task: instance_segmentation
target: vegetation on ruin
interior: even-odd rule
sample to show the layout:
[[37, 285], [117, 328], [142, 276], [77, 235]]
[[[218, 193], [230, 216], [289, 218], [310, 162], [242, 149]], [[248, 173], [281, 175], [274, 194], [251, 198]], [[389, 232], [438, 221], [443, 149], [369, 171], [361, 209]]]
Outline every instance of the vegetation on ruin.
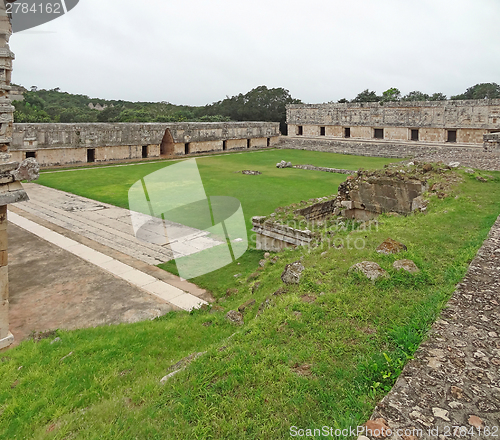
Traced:
[[[427, 212], [404, 217], [381, 216], [378, 230], [338, 231], [337, 237], [345, 240], [345, 247], [300, 248], [271, 255], [262, 265], [263, 251], [249, 251], [235, 263], [193, 280], [211, 291], [218, 301], [211, 307], [196, 311], [172, 313], [152, 321], [71, 331], [60, 331], [39, 342], [28, 341], [0, 355], [0, 438], [78, 439], [186, 439], [190, 438], [259, 439], [288, 438], [290, 426], [305, 428], [327, 426], [343, 428], [362, 424], [370, 415], [377, 401], [390, 389], [406, 360], [411, 356], [459, 282], [500, 211], [500, 172], [466, 173], [460, 169], [461, 184], [447, 186], [444, 198], [438, 191], [427, 194], [430, 201]], [[388, 271], [390, 278], [372, 282], [348, 270], [353, 264], [365, 260], [375, 261]], [[354, 169], [369, 166], [343, 163], [359, 159], [360, 163], [370, 159], [317, 154], [300, 162]], [[300, 259], [306, 269], [298, 285], [284, 285], [280, 276], [286, 264]], [[387, 236], [402, 242], [409, 250], [396, 255], [380, 255], [374, 250]], [[168, 368], [189, 354], [206, 352], [161, 386], [160, 379], [168, 373]], [[244, 312], [245, 325], [235, 328], [224, 316], [251, 298], [256, 302]], [[393, 270], [392, 262], [402, 258], [412, 259], [422, 271], [417, 276]], [[253, 153], [231, 156], [242, 158], [240, 169], [255, 169], [258, 161], [275, 152]], [[58, 180], [63, 187], [72, 185], [76, 171], [42, 175], [43, 180], [59, 175], [73, 174], [72, 180]], [[295, 172], [311, 177], [320, 172], [284, 169], [279, 172]], [[95, 169], [83, 172], [82, 179], [90, 183]], [[361, 239], [365, 246], [358, 249], [346, 243]], [[289, 158], [293, 152], [280, 150], [278, 158]], [[290, 186], [300, 174], [286, 174]], [[446, 174], [435, 182], [444, 185], [450, 180]], [[250, 191], [257, 181], [251, 180], [242, 191]], [[320, 173], [331, 179], [336, 180], [330, 173]], [[134, 167], [122, 167], [134, 174]], [[50, 344], [57, 335], [61, 341]], [[115, 185], [115, 197], [121, 192]], [[98, 187], [90, 190], [99, 195]]]
[[[350, 101], [344, 98], [337, 102], [343, 103], [382, 102], [380, 103], [395, 101], [439, 101], [446, 100], [447, 96], [440, 92], [429, 94], [419, 91], [413, 91], [403, 96], [398, 88], [390, 88], [379, 95], [374, 91], [367, 89], [359, 93], [355, 98]], [[496, 83], [480, 83], [468, 88], [464, 93], [456, 95], [450, 97], [451, 100], [488, 99], [495, 99], [500, 98], [500, 85]]]

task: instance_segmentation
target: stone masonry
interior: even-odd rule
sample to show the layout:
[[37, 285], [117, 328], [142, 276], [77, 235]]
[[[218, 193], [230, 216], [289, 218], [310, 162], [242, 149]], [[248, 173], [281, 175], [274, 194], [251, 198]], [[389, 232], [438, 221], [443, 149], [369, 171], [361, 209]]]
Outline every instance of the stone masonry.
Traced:
[[351, 138], [358, 139], [381, 139], [391, 141], [402, 141], [436, 143], [455, 143], [469, 145], [481, 145], [485, 134], [500, 131], [500, 98], [491, 100], [436, 101], [428, 102], [407, 102], [323, 104], [292, 104], [287, 107], [288, 136], [293, 137]]
[[20, 182], [25, 179], [32, 180], [38, 178], [39, 165], [32, 159], [26, 161], [21, 164], [11, 160], [9, 149], [12, 139], [13, 115], [14, 109], [9, 98], [12, 67], [12, 61], [14, 56], [9, 47], [9, 39], [12, 33], [10, 20], [6, 12], [6, 3], [13, 2], [2, 0], [0, 4], [0, 349], [10, 346], [14, 339], [9, 329], [9, 308], [7, 226], [7, 204], [15, 203], [29, 199]]
[[35, 157], [40, 165], [52, 165], [146, 158], [165, 156], [179, 156], [206, 152], [227, 151], [267, 147], [275, 145], [280, 140], [279, 123], [267, 122], [233, 122], [215, 123], [186, 122], [182, 123], [52, 123], [14, 124], [11, 150], [14, 159], [20, 161], [29, 157]]
[[484, 136], [484, 150], [485, 152], [489, 152], [500, 153], [500, 133], [492, 133]]

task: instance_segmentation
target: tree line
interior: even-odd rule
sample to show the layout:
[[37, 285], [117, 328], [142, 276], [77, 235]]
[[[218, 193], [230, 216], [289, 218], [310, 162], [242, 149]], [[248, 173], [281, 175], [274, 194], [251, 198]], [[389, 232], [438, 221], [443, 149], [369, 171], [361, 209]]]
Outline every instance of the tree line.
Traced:
[[[300, 103], [300, 101], [291, 97], [289, 91], [282, 88], [268, 88], [264, 86], [257, 87], [245, 94], [241, 94], [203, 106], [193, 106], [175, 105], [168, 102], [132, 102], [120, 100], [106, 100], [89, 97], [85, 95], [77, 95], [64, 92], [57, 88], [49, 90], [42, 89], [33, 86], [30, 90], [23, 93], [24, 101], [14, 101], [15, 111], [14, 115], [15, 121], [20, 123], [57, 122], [65, 123], [74, 122], [182, 122], [267, 121], [280, 122], [282, 130], [286, 130], [286, 105], [290, 103]], [[100, 109], [94, 109], [97, 104]]]
[[[134, 102], [119, 100], [106, 100], [64, 92], [58, 88], [47, 90], [32, 86], [30, 91], [24, 91], [24, 100], [12, 102], [15, 107], [14, 120], [21, 123], [54, 122], [68, 123], [101, 122], [213, 122], [238, 121], [266, 121], [279, 122], [282, 134], [286, 134], [286, 105], [302, 102], [292, 97], [289, 91], [283, 88], [268, 88], [264, 86], [257, 87], [244, 94], [240, 94], [203, 106], [194, 106], [176, 105], [165, 101], [159, 102]], [[418, 91], [413, 91], [403, 96], [398, 88], [390, 88], [379, 95], [374, 91], [364, 90], [351, 100], [341, 99], [336, 102], [343, 103], [413, 101], [438, 101], [447, 99], [445, 94], [438, 92], [431, 95]], [[468, 88], [464, 93], [450, 97], [450, 99], [487, 99], [500, 98], [500, 86], [495, 83], [481, 83]]]
[[[441, 92], [437, 92], [430, 95], [419, 91], [413, 91], [403, 96], [398, 88], [390, 88], [379, 95], [374, 91], [367, 89], [359, 93], [354, 99], [350, 100], [343, 98], [336, 102], [341, 103], [346, 103], [377, 102], [414, 101], [440, 101], [447, 100], [447, 96]], [[496, 83], [480, 83], [468, 88], [464, 93], [450, 97], [451, 100], [464, 100], [487, 99], [493, 99], [500, 98], [500, 86]]]

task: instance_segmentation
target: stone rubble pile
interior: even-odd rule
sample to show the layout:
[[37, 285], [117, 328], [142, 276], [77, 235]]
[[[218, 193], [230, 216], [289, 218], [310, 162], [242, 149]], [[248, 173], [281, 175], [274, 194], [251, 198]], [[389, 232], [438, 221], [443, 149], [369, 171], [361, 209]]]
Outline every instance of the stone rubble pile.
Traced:
[[292, 163], [291, 162], [287, 162], [283, 160], [282, 161], [277, 163], [276, 166], [278, 168], [290, 168], [292, 167]]

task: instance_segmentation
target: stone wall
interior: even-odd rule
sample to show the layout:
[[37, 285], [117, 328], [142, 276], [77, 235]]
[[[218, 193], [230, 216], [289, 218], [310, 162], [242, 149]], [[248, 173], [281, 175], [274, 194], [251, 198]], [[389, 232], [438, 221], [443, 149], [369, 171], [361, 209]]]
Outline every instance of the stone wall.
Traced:
[[312, 233], [308, 230], [299, 230], [272, 220], [266, 220], [266, 217], [260, 216], [252, 217], [252, 231], [256, 233], [256, 249], [267, 250], [275, 252], [278, 252], [286, 248], [291, 247], [308, 245], [312, 240]]
[[493, 100], [478, 100], [415, 102], [365, 103], [325, 104], [292, 104], [287, 107], [288, 136], [293, 137], [299, 136], [312, 137], [367, 139], [379, 138], [391, 141], [405, 141], [441, 143], [445, 142], [478, 145], [483, 143], [483, 136], [495, 130], [500, 130], [500, 99]]
[[206, 152], [266, 147], [276, 145], [280, 139], [279, 123], [267, 122], [229, 122], [225, 123], [108, 123], [56, 124], [52, 123], [36, 124], [14, 124], [13, 139], [11, 150], [14, 158], [19, 161], [34, 156], [41, 165], [51, 165], [113, 160], [136, 159], [148, 157], [173, 156]]
[[479, 151], [480, 146], [460, 146], [453, 144], [439, 145], [426, 144], [419, 142], [404, 142], [352, 139], [336, 139], [316, 138], [318, 139], [295, 137], [284, 137], [278, 148], [291, 149], [299, 149], [365, 156], [378, 157], [401, 158], [413, 157], [418, 154], [426, 154], [436, 152], [440, 152], [453, 153], [454, 151], [462, 153], [467, 152], [474, 153]]
[[14, 108], [10, 102], [12, 63], [14, 56], [9, 47], [9, 41], [12, 31], [10, 20], [6, 12], [6, 1], [2, 0], [0, 4], [0, 350], [12, 344], [14, 338], [9, 329], [9, 296], [8, 273], [8, 248], [7, 225], [7, 204], [27, 200], [28, 197], [19, 180], [38, 176], [37, 172], [27, 173], [30, 166], [38, 169], [37, 164], [28, 161], [28, 164], [20, 164], [12, 160], [9, 150], [12, 138], [13, 116]]
[[295, 214], [305, 217], [307, 221], [321, 220], [327, 217], [338, 213], [338, 206], [335, 199], [334, 199], [323, 202], [319, 202], [305, 208], [299, 209], [295, 211]]
[[484, 136], [484, 142], [483, 147], [484, 145], [484, 151], [489, 152], [495, 152], [500, 153], [500, 132], [496, 133], [492, 133]]

